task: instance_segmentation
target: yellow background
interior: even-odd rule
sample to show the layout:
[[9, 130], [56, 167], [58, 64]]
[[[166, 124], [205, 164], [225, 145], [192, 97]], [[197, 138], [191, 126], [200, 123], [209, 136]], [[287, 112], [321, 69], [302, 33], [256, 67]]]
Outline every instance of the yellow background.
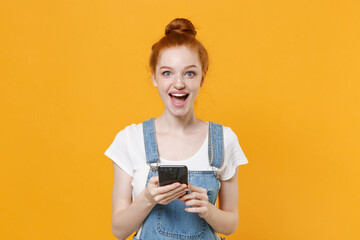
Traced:
[[239, 208], [240, 220], [237, 232], [226, 239], [263, 240], [360, 240], [359, 218], [360, 214], [360, 148], [360, 96], [360, 2], [356, 0], [303, 0], [189, 1], [169, 1], [39, 0], [26, 1], [2, 0], [0, 4], [0, 99], [1, 108], [0, 129], [1, 134], [0, 151], [0, 239], [114, 239], [111, 229], [112, 162], [103, 153], [111, 143], [117, 132], [132, 123], [138, 123], [162, 113], [163, 106], [156, 89], [152, 86], [148, 64], [151, 45], [163, 35], [166, 24], [176, 17], [189, 18], [197, 28], [199, 38], [207, 48], [210, 56], [210, 66], [204, 87], [200, 91], [196, 105], [197, 117], [230, 126], [236, 133], [249, 162], [239, 169]]

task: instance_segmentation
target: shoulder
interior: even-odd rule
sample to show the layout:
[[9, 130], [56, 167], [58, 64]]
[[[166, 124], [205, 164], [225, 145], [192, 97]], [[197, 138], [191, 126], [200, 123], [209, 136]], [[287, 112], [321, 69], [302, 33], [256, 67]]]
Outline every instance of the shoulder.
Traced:
[[210, 124], [210, 122], [215, 126], [219, 127], [221, 126], [223, 130], [222, 132], [223, 132], [224, 143], [226, 144], [227, 142], [231, 142], [235, 140], [237, 141], [237, 136], [234, 131], [230, 127], [223, 125], [220, 123], [213, 122], [209, 121]]
[[137, 123], [139, 124], [134, 123], [129, 125], [128, 125], [122, 129], [117, 133], [115, 138], [118, 139], [127, 139], [137, 137], [142, 133], [142, 123]]
[[224, 141], [229, 143], [234, 141], [238, 141], [238, 138], [236, 134], [231, 128], [232, 127], [223, 126], [223, 129]]
[[209, 120], [209, 124], [211, 122], [213, 126], [219, 127], [221, 126], [223, 130], [222, 132], [223, 132], [224, 145], [225, 147], [234, 142], [238, 142], [238, 138], [236, 134], [232, 129], [233, 128], [220, 124], [222, 123], [218, 123], [210, 121]]
[[224, 157], [223, 164], [220, 170], [220, 178], [223, 182], [233, 177], [236, 171], [237, 166], [244, 164], [248, 162], [246, 157], [241, 147], [236, 134], [230, 127], [224, 126], [223, 125], [224, 145]]

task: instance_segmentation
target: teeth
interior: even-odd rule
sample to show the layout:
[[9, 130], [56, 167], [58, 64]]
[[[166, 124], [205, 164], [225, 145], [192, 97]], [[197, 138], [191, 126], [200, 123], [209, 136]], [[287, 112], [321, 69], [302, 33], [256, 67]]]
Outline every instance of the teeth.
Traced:
[[170, 94], [173, 96], [178, 97], [183, 97], [187, 95], [185, 94]]

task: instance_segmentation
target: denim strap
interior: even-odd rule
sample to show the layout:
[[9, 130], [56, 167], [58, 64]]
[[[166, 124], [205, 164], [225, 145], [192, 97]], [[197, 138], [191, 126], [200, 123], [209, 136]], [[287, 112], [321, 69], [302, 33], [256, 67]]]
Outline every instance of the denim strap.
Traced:
[[209, 161], [210, 165], [214, 167], [219, 168], [222, 166], [223, 160], [224, 149], [223, 136], [223, 125], [219, 124], [209, 121], [209, 132], [208, 151]]
[[154, 123], [155, 118], [152, 118], [148, 120], [143, 122], [143, 130], [145, 149], [147, 163], [154, 163], [158, 162], [159, 158], [158, 150], [157, 145], [156, 138], [155, 125], [155, 121]]

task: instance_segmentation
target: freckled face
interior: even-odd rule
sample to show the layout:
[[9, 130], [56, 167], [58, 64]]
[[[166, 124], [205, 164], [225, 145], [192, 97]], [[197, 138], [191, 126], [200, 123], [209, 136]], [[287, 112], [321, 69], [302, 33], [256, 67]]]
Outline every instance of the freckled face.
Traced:
[[156, 68], [156, 73], [151, 75], [155, 87], [157, 87], [160, 95], [165, 105], [165, 111], [169, 112], [174, 115], [179, 116], [185, 115], [194, 111], [193, 104], [202, 85], [204, 80], [205, 74], [203, 74], [200, 61], [197, 53], [185, 46], [174, 47], [163, 50], [160, 54]]

